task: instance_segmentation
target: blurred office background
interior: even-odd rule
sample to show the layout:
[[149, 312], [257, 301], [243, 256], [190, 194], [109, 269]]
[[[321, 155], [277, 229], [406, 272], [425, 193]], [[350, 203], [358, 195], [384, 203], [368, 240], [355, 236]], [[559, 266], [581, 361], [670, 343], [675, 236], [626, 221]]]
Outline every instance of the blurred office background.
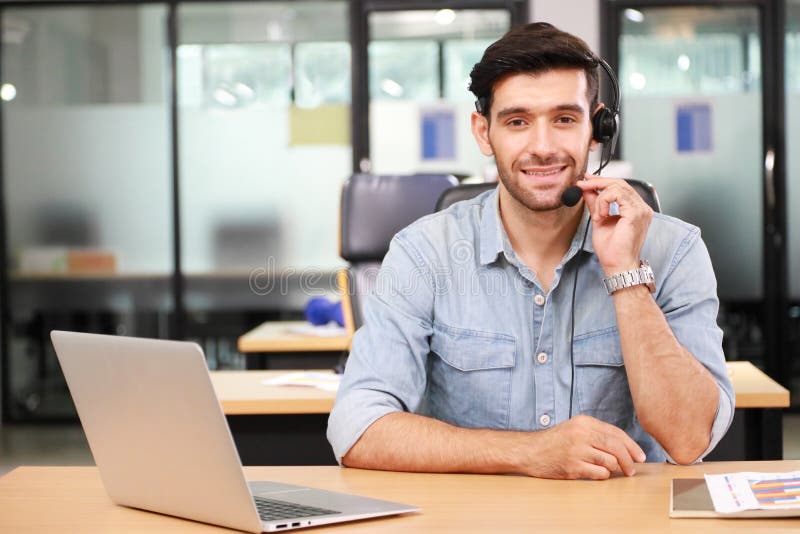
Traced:
[[53, 328], [199, 341], [213, 368], [244, 368], [244, 357], [236, 351], [236, 337], [265, 320], [299, 318], [308, 295], [334, 295], [340, 186], [352, 172], [396, 173], [447, 172], [461, 177], [489, 175], [492, 162], [479, 154], [468, 128], [473, 99], [467, 88], [469, 71], [487, 46], [514, 24], [543, 19], [582, 37], [618, 70], [622, 92], [622, 135], [616, 151], [634, 177], [652, 182], [660, 193], [664, 211], [700, 226], [717, 271], [726, 356], [753, 362], [791, 390], [794, 411], [800, 406], [800, 159], [790, 149], [800, 141], [800, 0], [629, 1], [601, 0], [322, 1], [68, 2], [0, 2], [0, 186], [0, 396], [3, 423], [75, 421], [74, 411], [47, 336]]

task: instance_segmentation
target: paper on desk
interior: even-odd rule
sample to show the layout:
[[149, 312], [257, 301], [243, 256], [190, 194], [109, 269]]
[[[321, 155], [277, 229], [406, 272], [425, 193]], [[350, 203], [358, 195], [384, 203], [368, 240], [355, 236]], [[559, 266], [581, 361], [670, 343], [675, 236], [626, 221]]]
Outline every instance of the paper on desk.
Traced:
[[705, 474], [706, 483], [716, 511], [722, 513], [730, 513], [748, 510], [757, 510], [800, 509], [800, 471], [778, 473], [745, 472], [714, 475]]
[[341, 375], [332, 373], [308, 372], [295, 372], [285, 374], [272, 378], [263, 380], [262, 383], [266, 385], [289, 386], [298, 386], [315, 387], [327, 391], [337, 391], [340, 383]]
[[347, 334], [347, 330], [333, 323], [322, 326], [318, 326], [308, 323], [310, 324], [302, 324], [292, 325], [286, 328], [291, 333], [309, 336], [330, 337], [343, 336]]

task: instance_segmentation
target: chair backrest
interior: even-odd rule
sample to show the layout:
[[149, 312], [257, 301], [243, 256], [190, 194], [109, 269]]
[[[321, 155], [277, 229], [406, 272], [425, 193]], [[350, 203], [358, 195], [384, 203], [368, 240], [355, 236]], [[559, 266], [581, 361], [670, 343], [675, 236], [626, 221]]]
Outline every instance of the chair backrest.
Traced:
[[341, 257], [348, 262], [381, 261], [387, 252], [392, 237], [400, 230], [419, 218], [435, 211], [436, 202], [443, 191], [458, 184], [455, 176], [443, 174], [383, 175], [356, 174], [349, 178], [343, 186], [341, 202], [340, 253]]
[[346, 290], [350, 299], [354, 330], [362, 324], [362, 309], [363, 297], [373, 289], [378, 270], [392, 238], [399, 231], [421, 217], [434, 212], [437, 200], [444, 191], [457, 185], [458, 181], [453, 175], [444, 174], [383, 175], [355, 174], [343, 185], [340, 218], [340, 256], [350, 263]]
[[[443, 210], [457, 202], [473, 198], [484, 192], [495, 188], [498, 185], [492, 181], [487, 183], [469, 184], [460, 184], [443, 192], [436, 203], [436, 211]], [[661, 212], [660, 200], [654, 186], [650, 183], [634, 179], [625, 179], [651, 208], [656, 212]]]
[[437, 201], [436, 206], [436, 211], [440, 211], [445, 209], [455, 203], [464, 200], [468, 200], [497, 187], [497, 182], [485, 182], [483, 183], [460, 184], [443, 192]]
[[626, 180], [654, 211], [660, 213], [661, 211], [660, 199], [654, 186], [648, 182], [634, 179], [626, 179]]

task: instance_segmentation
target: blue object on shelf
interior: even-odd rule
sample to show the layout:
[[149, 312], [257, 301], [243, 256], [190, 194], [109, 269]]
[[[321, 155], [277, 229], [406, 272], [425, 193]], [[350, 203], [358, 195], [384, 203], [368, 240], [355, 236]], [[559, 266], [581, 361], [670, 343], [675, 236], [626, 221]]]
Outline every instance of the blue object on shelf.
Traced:
[[344, 320], [341, 302], [333, 302], [323, 297], [317, 297], [312, 299], [306, 304], [305, 311], [305, 317], [307, 321], [314, 325], [325, 325], [332, 321], [336, 322], [340, 326], [344, 327]]

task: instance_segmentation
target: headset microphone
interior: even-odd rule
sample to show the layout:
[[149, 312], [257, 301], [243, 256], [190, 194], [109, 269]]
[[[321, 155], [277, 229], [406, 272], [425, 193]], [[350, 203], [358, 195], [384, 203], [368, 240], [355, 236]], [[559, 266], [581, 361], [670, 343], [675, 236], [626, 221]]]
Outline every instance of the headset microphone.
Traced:
[[561, 196], [561, 200], [564, 205], [568, 207], [572, 207], [576, 205], [582, 197], [582, 190], [577, 186], [571, 186], [564, 191]]

